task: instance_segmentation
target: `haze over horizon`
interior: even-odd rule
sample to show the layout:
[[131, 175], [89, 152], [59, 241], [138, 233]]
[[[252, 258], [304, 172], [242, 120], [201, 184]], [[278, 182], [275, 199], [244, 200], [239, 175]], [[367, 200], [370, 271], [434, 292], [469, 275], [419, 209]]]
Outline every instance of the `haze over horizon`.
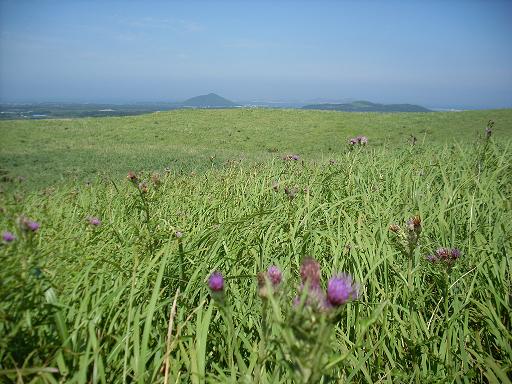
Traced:
[[177, 101], [212, 92], [232, 100], [272, 100], [277, 101], [362, 99], [383, 103], [412, 103], [427, 106], [494, 108], [512, 107], [512, 2], [455, 1], [451, 2], [341, 2], [327, 1], [309, 2], [231, 1], [217, 2], [195, 1], [185, 3], [126, 1], [89, 2], [41, 1], [36, 2], [0, 0], [0, 102], [33, 101], [96, 102]]

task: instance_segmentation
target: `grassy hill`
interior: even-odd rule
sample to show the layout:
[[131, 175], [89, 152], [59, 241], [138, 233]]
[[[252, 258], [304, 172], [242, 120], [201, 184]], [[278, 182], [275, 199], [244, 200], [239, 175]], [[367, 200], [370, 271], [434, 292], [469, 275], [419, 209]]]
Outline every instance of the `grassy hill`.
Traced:
[[126, 117], [42, 120], [32, 121], [17, 120], [0, 122], [0, 168], [10, 178], [25, 177], [29, 186], [48, 185], [54, 182], [76, 178], [91, 179], [100, 174], [120, 176], [131, 170], [162, 170], [167, 167], [187, 172], [222, 165], [227, 161], [262, 161], [280, 157], [289, 153], [296, 153], [309, 160], [325, 161], [347, 150], [347, 140], [357, 135], [368, 135], [370, 148], [391, 148], [409, 146], [410, 134], [417, 137], [418, 145], [443, 145], [447, 143], [471, 142], [481, 135], [489, 118], [496, 122], [494, 133], [499, 139], [509, 139], [512, 135], [512, 110], [471, 111], [452, 113], [405, 113], [389, 114], [294, 110], [237, 109], [233, 110], [181, 110]]
[[336, 104], [331, 104], [327, 103], [321, 104], [313, 104], [304, 106], [303, 109], [324, 110], [330, 110], [350, 112], [431, 112], [430, 110], [419, 105], [407, 104], [380, 104], [367, 101], [355, 101], [350, 103]]
[[[0, 230], [14, 232], [16, 240], [0, 245], [0, 319], [0, 382], [94, 383], [256, 383], [318, 383], [320, 374], [331, 382], [368, 383], [426, 383], [455, 382], [463, 376], [470, 382], [506, 382], [512, 361], [510, 288], [512, 215], [512, 146], [500, 133], [496, 140], [458, 147], [433, 141], [417, 148], [363, 147], [345, 154], [335, 153], [335, 163], [279, 161], [209, 170], [193, 177], [172, 172], [152, 181], [147, 173], [136, 174], [147, 183], [143, 192], [127, 180], [96, 180], [92, 184], [72, 183], [32, 194], [22, 190], [0, 194]], [[299, 265], [307, 254], [320, 263], [322, 292], [330, 277], [341, 272], [350, 273], [360, 285], [358, 300], [328, 313], [328, 320], [307, 306], [303, 311], [292, 304], [300, 283]], [[403, 225], [409, 217], [419, 214], [422, 219], [420, 239], [412, 254], [404, 254], [394, 244], [389, 224]], [[256, 274], [275, 264], [283, 271], [283, 281], [272, 302], [259, 298]], [[153, 163], [137, 163], [136, 156], [167, 156], [163, 148], [133, 142], [116, 148], [110, 138], [103, 145], [114, 149], [117, 161], [131, 152], [133, 166], [144, 167]], [[452, 267], [430, 264], [425, 257], [441, 247], [459, 248], [461, 257]], [[212, 295], [207, 286], [208, 275], [217, 269], [225, 275], [224, 295]], [[41, 224], [36, 233], [19, 228], [22, 214]], [[52, 161], [66, 161], [61, 152], [52, 152]], [[50, 146], [51, 129], [42, 145]], [[92, 224], [90, 216], [100, 218], [101, 224]], [[304, 380], [314, 371], [316, 380]]]
[[[507, 382], [512, 364], [510, 279], [512, 268], [512, 110], [453, 113], [390, 114], [271, 110], [184, 110], [133, 117], [0, 122], [0, 161], [6, 181], [17, 175], [28, 176], [27, 182], [3, 181], [0, 193], [0, 336], [0, 382], [91, 383], [302, 383], [313, 382], [384, 383]], [[349, 273], [360, 288], [353, 302], [334, 304], [324, 296], [332, 276], [339, 284], [341, 273]], [[279, 286], [261, 285], [261, 273], [273, 264], [283, 272]], [[308, 255], [318, 260], [318, 285], [304, 298], [304, 286], [309, 287], [315, 272], [300, 266]], [[225, 278], [222, 293], [208, 289], [208, 275], [219, 270]], [[348, 150], [347, 139], [366, 134], [370, 143]], [[490, 139], [483, 138], [488, 119], [496, 121]], [[428, 255], [459, 256], [434, 263]], [[302, 161], [282, 160], [284, 154], [299, 154]], [[415, 147], [408, 141], [410, 133], [418, 138]], [[58, 181], [52, 188], [35, 189]], [[137, 171], [128, 181], [126, 172]]]
[[237, 104], [214, 93], [209, 93], [211, 94], [197, 96], [186, 100], [180, 104], [184, 107], [209, 108], [227, 108], [237, 106]]

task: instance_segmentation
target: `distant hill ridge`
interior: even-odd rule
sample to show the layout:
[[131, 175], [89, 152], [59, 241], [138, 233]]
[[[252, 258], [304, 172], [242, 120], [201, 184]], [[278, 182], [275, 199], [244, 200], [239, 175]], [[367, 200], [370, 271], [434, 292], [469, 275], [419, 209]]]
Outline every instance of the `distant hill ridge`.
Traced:
[[227, 107], [234, 107], [238, 105], [233, 102], [214, 93], [208, 93], [210, 94], [197, 96], [186, 100], [180, 104], [185, 107], [207, 108], [210, 107], [218, 108]]
[[325, 110], [329, 110], [351, 112], [430, 112], [432, 111], [419, 105], [407, 104], [380, 104], [367, 101], [355, 101], [350, 103], [336, 104], [312, 104], [304, 106], [303, 109]]

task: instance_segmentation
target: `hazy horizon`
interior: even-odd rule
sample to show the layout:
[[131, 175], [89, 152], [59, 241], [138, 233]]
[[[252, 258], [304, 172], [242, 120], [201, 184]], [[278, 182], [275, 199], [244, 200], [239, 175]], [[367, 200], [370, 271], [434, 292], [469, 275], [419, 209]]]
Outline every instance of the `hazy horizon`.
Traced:
[[171, 102], [213, 92], [234, 101], [264, 100], [268, 101], [365, 100], [381, 103], [410, 103], [431, 107], [512, 108], [512, 24], [512, 3], [475, 1], [453, 2], [306, 2], [202, 2], [175, 3], [130, 1], [86, 2], [43, 1], [35, 2], [0, 0], [0, 102], [96, 102], [100, 103]]

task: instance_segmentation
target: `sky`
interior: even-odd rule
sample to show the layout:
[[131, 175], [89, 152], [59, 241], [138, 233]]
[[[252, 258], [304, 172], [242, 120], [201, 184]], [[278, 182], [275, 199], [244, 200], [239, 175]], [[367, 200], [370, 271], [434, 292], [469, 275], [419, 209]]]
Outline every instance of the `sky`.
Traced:
[[351, 99], [388, 103], [414, 103], [432, 107], [466, 107], [483, 108], [512, 107], [512, 1], [231, 1], [120, 1], [0, 0], [0, 102], [46, 101], [85, 102], [179, 101], [193, 96], [214, 92], [235, 101], [263, 100], [272, 101], [340, 101]]

